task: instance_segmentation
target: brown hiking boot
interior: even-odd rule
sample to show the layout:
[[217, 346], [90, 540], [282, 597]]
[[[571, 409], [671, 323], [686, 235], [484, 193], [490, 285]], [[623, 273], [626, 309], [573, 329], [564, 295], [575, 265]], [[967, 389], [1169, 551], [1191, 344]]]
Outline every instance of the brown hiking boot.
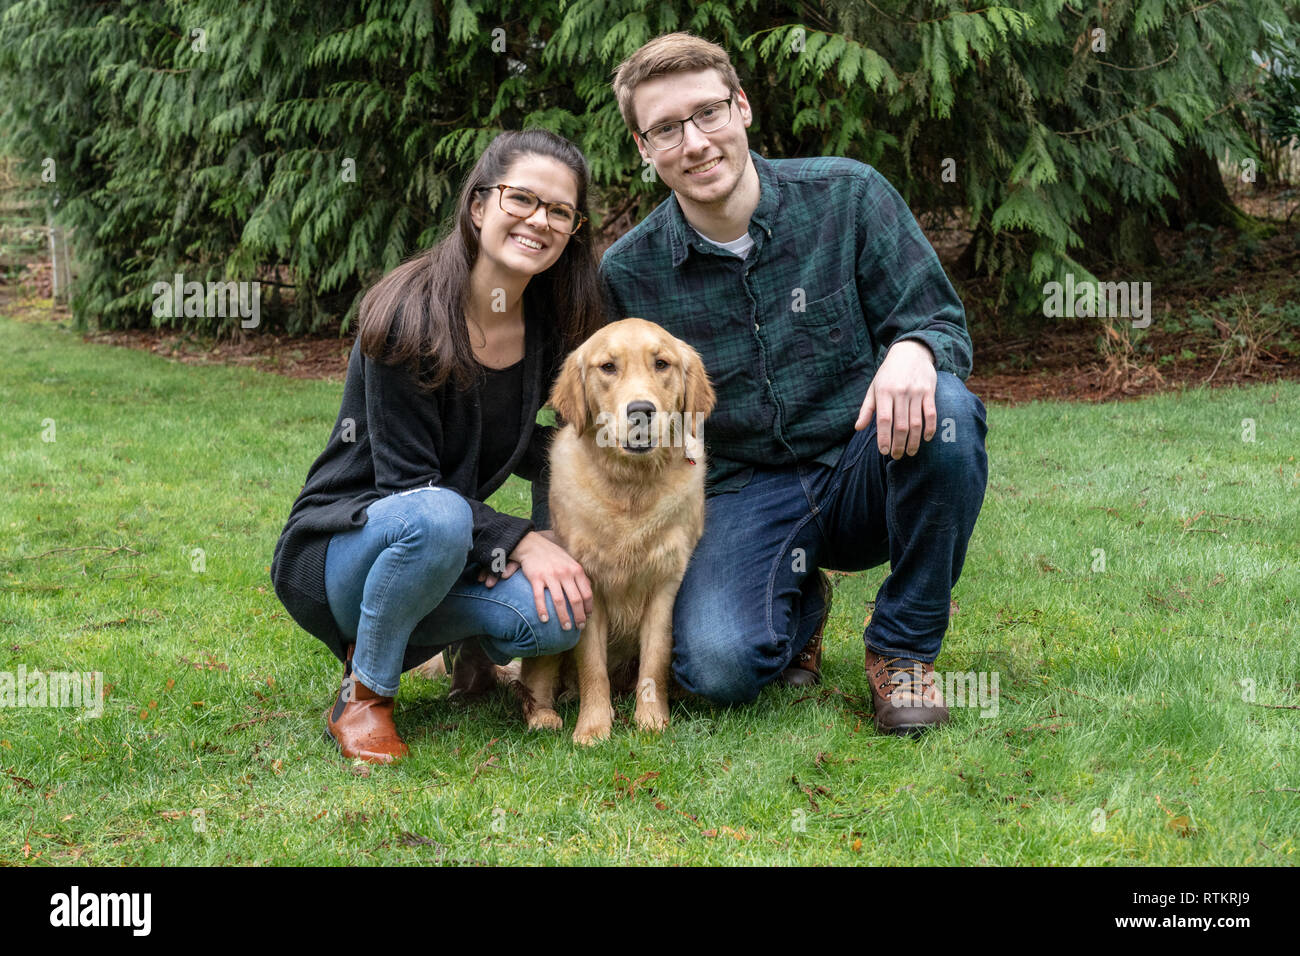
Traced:
[[394, 698], [380, 696], [356, 680], [352, 673], [351, 661], [355, 645], [349, 645], [347, 649], [344, 677], [334, 706], [325, 712], [326, 722], [326, 734], [338, 747], [343, 756], [352, 759], [358, 758], [371, 763], [390, 763], [409, 755], [409, 749], [398, 733], [393, 718]]
[[498, 684], [496, 666], [483, 650], [477, 637], [470, 637], [447, 646], [442, 653], [446, 672], [451, 678], [451, 687], [448, 694], [448, 701], [464, 703], [486, 694]]
[[779, 678], [782, 683], [789, 686], [812, 686], [820, 683], [820, 671], [822, 659], [823, 631], [829, 615], [833, 593], [828, 576], [821, 569], [817, 569], [818, 581], [824, 605], [823, 615], [817, 628], [805, 646], [794, 658]]
[[875, 714], [875, 725], [878, 732], [899, 735], [917, 735], [929, 727], [943, 724], [949, 721], [949, 711], [935, 682], [933, 664], [900, 657], [884, 657], [867, 648], [865, 654], [865, 668], [872, 690]]

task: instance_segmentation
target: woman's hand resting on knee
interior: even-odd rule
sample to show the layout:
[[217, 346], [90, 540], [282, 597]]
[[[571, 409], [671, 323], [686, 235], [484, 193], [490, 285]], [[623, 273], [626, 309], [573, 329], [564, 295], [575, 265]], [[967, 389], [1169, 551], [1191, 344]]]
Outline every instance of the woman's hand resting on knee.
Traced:
[[[522, 568], [527, 580], [532, 586], [539, 618], [545, 622], [548, 618], [545, 601], [545, 591], [549, 590], [562, 627], [568, 631], [575, 622], [580, 629], [593, 609], [591, 584], [580, 564], [570, 556], [566, 550], [555, 542], [553, 531], [532, 531], [525, 535], [508, 557], [507, 564], [499, 575], [486, 570], [480, 570], [478, 580], [491, 587], [500, 579], [506, 579]], [[562, 594], [573, 608], [575, 621], [570, 620], [564, 601], [556, 597]]]

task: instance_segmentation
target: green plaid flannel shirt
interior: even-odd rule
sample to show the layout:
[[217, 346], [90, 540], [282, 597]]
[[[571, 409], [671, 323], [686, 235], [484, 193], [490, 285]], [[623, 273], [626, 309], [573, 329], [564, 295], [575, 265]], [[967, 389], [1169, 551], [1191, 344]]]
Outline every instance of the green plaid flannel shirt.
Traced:
[[654, 321], [698, 350], [718, 395], [718, 405], [704, 425], [709, 495], [740, 489], [751, 479], [753, 467], [779, 467], [810, 460], [834, 466], [848, 441], [868, 387], [889, 346], [913, 338], [930, 347], [936, 366], [965, 380], [972, 367], [972, 349], [961, 302], [902, 197], [873, 167], [843, 157], [768, 160], [750, 151], [760, 182], [760, 198], [748, 230], [755, 244], [745, 261], [701, 237], [686, 221], [674, 194], [606, 251], [600, 266], [613, 318], [636, 316]]

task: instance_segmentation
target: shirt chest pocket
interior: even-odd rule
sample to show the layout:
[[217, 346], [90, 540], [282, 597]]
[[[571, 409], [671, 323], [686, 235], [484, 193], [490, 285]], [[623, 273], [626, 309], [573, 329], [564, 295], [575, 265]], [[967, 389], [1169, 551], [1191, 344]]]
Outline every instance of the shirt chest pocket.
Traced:
[[803, 311], [793, 311], [794, 349], [801, 365], [808, 374], [823, 377], [838, 375], [856, 366], [870, 362], [869, 338], [864, 317], [858, 301], [854, 282], [850, 281], [834, 292], [806, 304]]

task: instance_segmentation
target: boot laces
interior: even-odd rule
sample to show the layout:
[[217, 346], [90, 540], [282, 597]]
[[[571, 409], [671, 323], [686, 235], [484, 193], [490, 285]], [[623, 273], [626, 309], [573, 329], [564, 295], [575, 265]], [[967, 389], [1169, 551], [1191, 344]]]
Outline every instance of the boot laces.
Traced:
[[[880, 659], [875, 672], [878, 677], [883, 671], [889, 678], [888, 683], [892, 688], [921, 697], [934, 683], [933, 672], [927, 672], [919, 660], [899, 657]], [[916, 680], [919, 674], [919, 688]]]

